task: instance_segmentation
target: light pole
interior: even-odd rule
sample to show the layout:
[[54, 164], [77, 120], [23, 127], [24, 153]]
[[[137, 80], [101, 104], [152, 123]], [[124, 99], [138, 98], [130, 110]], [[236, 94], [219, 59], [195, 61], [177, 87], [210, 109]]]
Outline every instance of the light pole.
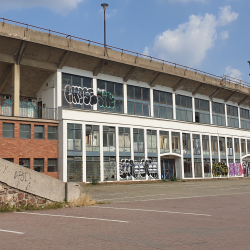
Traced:
[[106, 49], [106, 9], [109, 5], [105, 3], [101, 4], [102, 8], [103, 6], [104, 12], [104, 46]]
[[[249, 66], [250, 68], [250, 61], [248, 61]], [[250, 75], [250, 74], [249, 73], [249, 75]]]

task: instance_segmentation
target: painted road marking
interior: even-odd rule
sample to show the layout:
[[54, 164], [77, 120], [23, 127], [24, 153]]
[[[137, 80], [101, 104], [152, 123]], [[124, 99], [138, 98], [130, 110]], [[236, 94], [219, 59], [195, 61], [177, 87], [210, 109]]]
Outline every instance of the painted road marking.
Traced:
[[124, 208], [108, 207], [96, 206], [91, 207], [94, 208], [101, 208], [108, 209], [125, 210], [135, 211], [152, 212], [163, 213], [180, 214], [187, 215], [204, 216], [212, 216], [208, 214], [204, 214], [190, 213], [183, 212], [169, 211], [155, 210], [139, 209]]
[[4, 230], [0, 229], [0, 232], [4, 232], [18, 234], [26, 234], [23, 232], [14, 231]]
[[36, 215], [45, 216], [57, 217], [70, 218], [82, 219], [95, 220], [105, 221], [114, 222], [125, 223], [129, 223], [129, 221], [114, 220], [110, 219], [95, 218], [87, 217], [82, 217], [72, 216], [62, 215], [46, 214], [37, 213], [21, 212], [17, 212], [15, 213], [24, 214]]

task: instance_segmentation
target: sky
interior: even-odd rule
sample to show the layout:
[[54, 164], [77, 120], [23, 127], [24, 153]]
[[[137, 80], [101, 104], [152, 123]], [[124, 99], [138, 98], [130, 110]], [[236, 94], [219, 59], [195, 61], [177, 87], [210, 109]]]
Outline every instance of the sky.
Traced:
[[[210, 73], [219, 76], [227, 75], [250, 83], [250, 71], [248, 61], [250, 61], [250, 14], [250, 0], [106, 0], [109, 5], [106, 11], [107, 19], [107, 44], [113, 46], [155, 57]], [[103, 10], [101, 6], [104, 0], [0, 0], [0, 17], [33, 25], [53, 30], [102, 43], [104, 42], [103, 33]]]

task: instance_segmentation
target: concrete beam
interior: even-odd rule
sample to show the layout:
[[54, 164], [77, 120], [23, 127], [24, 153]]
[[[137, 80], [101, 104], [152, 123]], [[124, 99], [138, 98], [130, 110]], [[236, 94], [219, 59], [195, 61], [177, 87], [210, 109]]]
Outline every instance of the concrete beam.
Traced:
[[249, 97], [248, 95], [244, 97], [238, 104], [238, 106], [239, 106], [245, 102]]
[[12, 110], [13, 116], [19, 116], [20, 98], [20, 65], [16, 64], [15, 63], [12, 67], [12, 101], [13, 105]]
[[235, 90], [234, 92], [229, 95], [229, 96], [224, 99], [224, 102], [226, 102], [230, 100], [235, 93], [237, 93]]
[[219, 92], [221, 88], [220, 87], [216, 89], [209, 97], [210, 99], [214, 99], [212, 98]]
[[175, 92], [181, 87], [179, 86], [181, 86], [184, 79], [185, 78], [181, 78], [172, 88], [174, 93]]
[[149, 83], [150, 87], [152, 87], [156, 86], [156, 83], [159, 78], [160, 77], [162, 73], [158, 73], [154, 79]]
[[125, 82], [127, 82], [133, 73], [135, 71], [136, 67], [132, 67], [124, 77], [123, 80]]
[[101, 60], [100, 62], [95, 68], [93, 72], [93, 76], [97, 76], [103, 69], [107, 64], [107, 61], [105, 60]]
[[7, 83], [7, 80], [8, 78], [11, 74], [12, 70], [12, 66], [10, 66], [6, 71], [0, 82], [0, 93], [2, 92]]
[[57, 65], [58, 70], [59, 69], [62, 69], [70, 54], [70, 51], [65, 51], [62, 56]]
[[201, 83], [192, 93], [193, 96], [197, 94], [198, 90], [205, 84], [203, 83]]
[[20, 63], [22, 59], [25, 49], [26, 45], [27, 45], [27, 41], [22, 41], [22, 43], [19, 51], [16, 58], [16, 64], [20, 65]]

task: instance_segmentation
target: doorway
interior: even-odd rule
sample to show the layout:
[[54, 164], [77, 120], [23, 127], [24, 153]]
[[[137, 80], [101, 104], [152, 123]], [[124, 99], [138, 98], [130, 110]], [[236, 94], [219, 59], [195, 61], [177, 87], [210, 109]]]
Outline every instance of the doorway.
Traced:
[[173, 177], [176, 177], [175, 160], [173, 159], [162, 159], [161, 162], [161, 178], [164, 180], [170, 180], [172, 176]]

